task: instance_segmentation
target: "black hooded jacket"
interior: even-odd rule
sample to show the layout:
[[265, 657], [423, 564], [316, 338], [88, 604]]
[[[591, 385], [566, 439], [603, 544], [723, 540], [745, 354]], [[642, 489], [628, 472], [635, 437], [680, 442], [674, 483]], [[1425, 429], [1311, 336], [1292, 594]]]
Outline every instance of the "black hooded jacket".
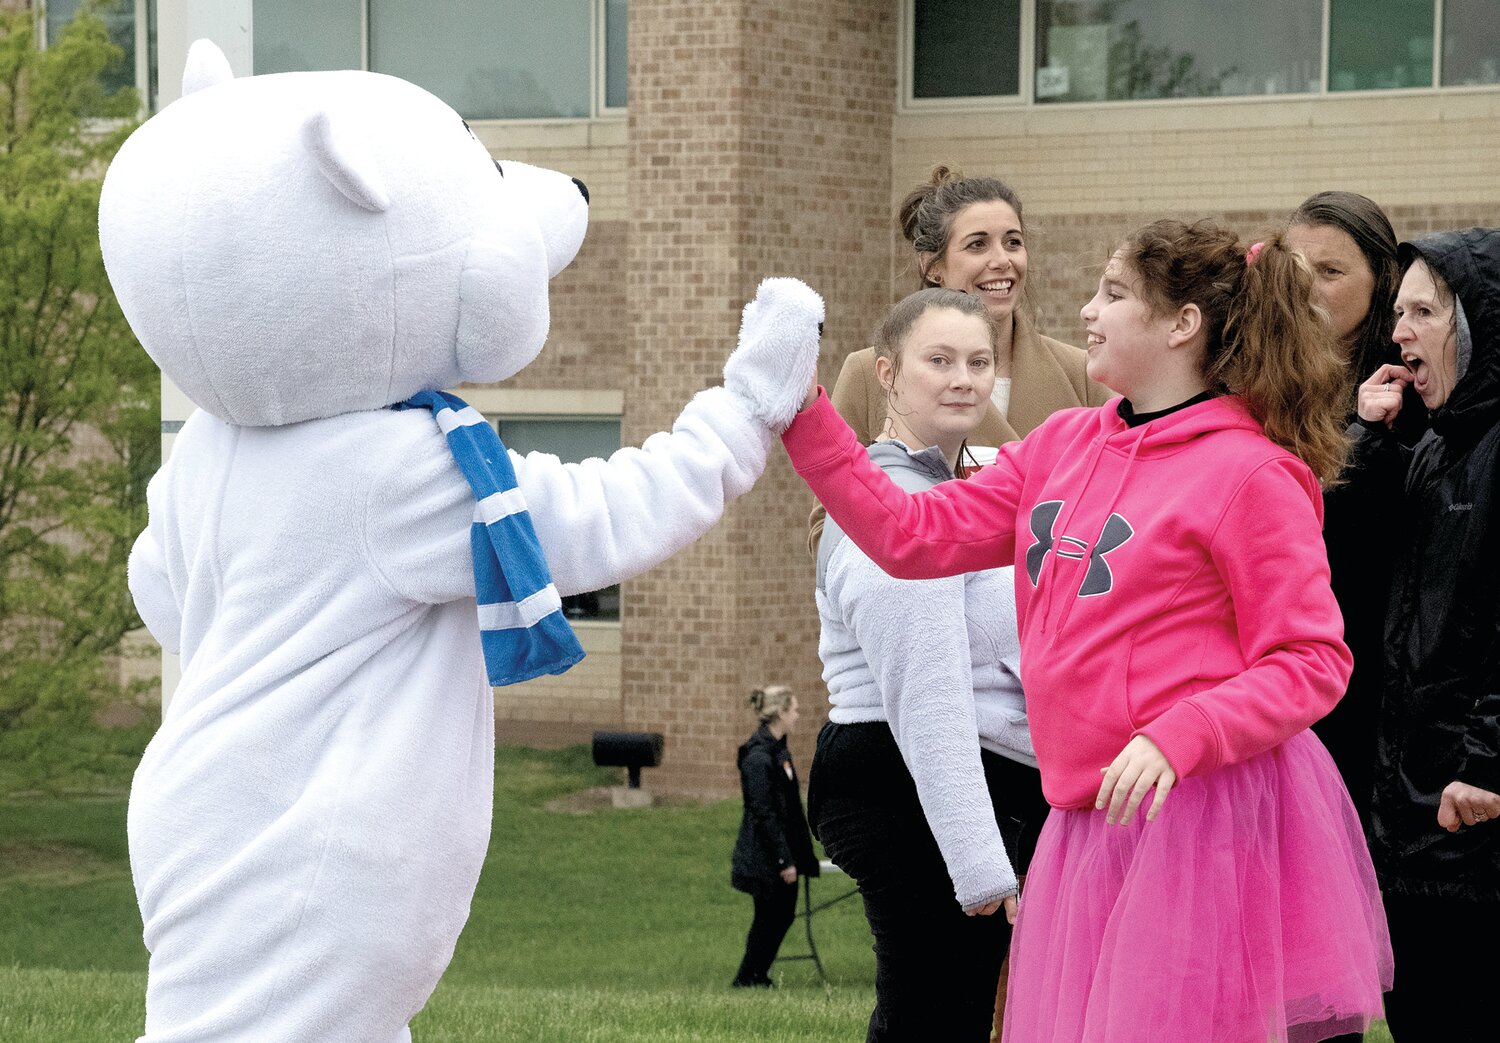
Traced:
[[764, 724], [738, 749], [744, 811], [732, 859], [731, 883], [735, 888], [755, 895], [781, 883], [780, 874], [787, 865], [795, 866], [800, 876], [817, 876], [819, 869], [801, 801], [799, 786], [785, 738], [776, 739]]
[[1385, 626], [1385, 664], [1372, 823], [1372, 850], [1383, 887], [1394, 891], [1500, 903], [1500, 823], [1485, 822], [1450, 833], [1436, 823], [1442, 790], [1455, 780], [1500, 793], [1500, 229], [1474, 229], [1430, 235], [1401, 245], [1403, 260], [1419, 255], [1456, 295], [1467, 321], [1473, 351], [1465, 364], [1460, 343], [1459, 375], [1446, 403], [1431, 414], [1431, 428], [1408, 455], [1382, 426], [1367, 426], [1355, 444], [1351, 485], [1362, 488], [1376, 524], [1389, 536], [1384, 550], [1394, 562]]

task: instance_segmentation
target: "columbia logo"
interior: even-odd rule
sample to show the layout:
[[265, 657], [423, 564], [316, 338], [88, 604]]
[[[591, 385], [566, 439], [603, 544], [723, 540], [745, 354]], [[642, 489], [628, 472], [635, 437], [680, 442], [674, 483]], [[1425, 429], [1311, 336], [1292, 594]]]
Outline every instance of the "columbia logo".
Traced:
[[1444, 509], [1448, 512], [1465, 512], [1473, 510], [1473, 503], [1454, 503], [1449, 505]]

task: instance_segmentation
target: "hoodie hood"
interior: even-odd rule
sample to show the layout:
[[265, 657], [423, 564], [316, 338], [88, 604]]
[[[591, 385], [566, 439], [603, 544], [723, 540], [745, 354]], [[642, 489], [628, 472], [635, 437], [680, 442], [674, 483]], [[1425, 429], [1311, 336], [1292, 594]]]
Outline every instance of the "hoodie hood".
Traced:
[[1500, 334], [1500, 228], [1473, 228], [1432, 234], [1399, 244], [1398, 255], [1403, 267], [1420, 257], [1447, 285], [1455, 296], [1459, 355], [1458, 378], [1447, 402], [1432, 414], [1432, 429], [1446, 439], [1469, 443], [1500, 420], [1500, 351], [1496, 344]]

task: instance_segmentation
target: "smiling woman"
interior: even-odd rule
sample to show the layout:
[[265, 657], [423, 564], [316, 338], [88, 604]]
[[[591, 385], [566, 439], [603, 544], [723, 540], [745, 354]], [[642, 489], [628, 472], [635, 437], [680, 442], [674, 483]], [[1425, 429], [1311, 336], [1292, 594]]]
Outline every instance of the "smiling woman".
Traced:
[[[1028, 308], [1027, 283], [1031, 268], [1023, 209], [1018, 193], [995, 177], [967, 177], [945, 166], [935, 166], [929, 179], [911, 190], [898, 208], [896, 222], [904, 238], [912, 244], [918, 286], [955, 289], [979, 298], [995, 326], [995, 383], [969, 441], [974, 444], [994, 447], [1024, 436], [1059, 409], [1104, 403], [1110, 392], [1086, 377], [1082, 350], [1039, 333]], [[832, 393], [834, 405], [867, 444], [880, 434], [886, 413], [886, 394], [874, 373], [874, 350], [869, 348], [849, 354]], [[821, 524], [821, 514], [816, 514], [814, 530]]]

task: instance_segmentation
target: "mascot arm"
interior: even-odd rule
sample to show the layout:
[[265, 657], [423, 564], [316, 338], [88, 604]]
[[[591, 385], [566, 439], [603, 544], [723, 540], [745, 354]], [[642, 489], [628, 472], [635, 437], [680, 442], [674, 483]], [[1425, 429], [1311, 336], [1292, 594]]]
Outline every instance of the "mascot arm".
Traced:
[[[704, 390], [685, 408], [670, 432], [653, 435], [639, 448], [623, 448], [608, 459], [565, 464], [549, 454], [510, 455], [556, 588], [563, 596], [595, 590], [640, 574], [695, 541], [721, 517], [727, 504], [748, 490], [764, 469], [773, 430], [783, 428], [795, 414], [816, 369], [822, 301], [812, 290], [794, 279], [768, 279], [744, 311], [739, 346], [725, 367], [726, 386]], [[474, 512], [474, 498], [430, 420], [413, 411], [394, 415], [400, 428], [383, 452], [364, 459], [377, 472], [370, 475], [364, 527], [367, 558], [393, 592], [432, 604], [475, 595], [468, 533]]]
[[607, 460], [593, 459], [566, 465], [550, 454], [512, 455], [518, 478], [557, 590], [564, 596], [595, 590], [640, 574], [695, 541], [717, 522], [728, 503], [748, 490], [763, 471], [770, 443], [770, 431], [750, 415], [740, 400], [723, 388], [711, 388], [696, 395], [675, 422], [670, 433], [653, 434], [640, 448], [622, 448]]
[[728, 503], [748, 490], [764, 469], [772, 430], [782, 430], [794, 417], [816, 369], [824, 302], [814, 291], [794, 278], [765, 279], [743, 314], [738, 346], [725, 366], [725, 387], [704, 390], [682, 411], [671, 432], [651, 436], [640, 448], [624, 448], [605, 461], [596, 459], [565, 465], [546, 453], [512, 458], [558, 592], [563, 595], [587, 592], [636, 576], [694, 542], [718, 521]]
[[158, 479], [154, 478], [148, 487], [148, 526], [137, 539], [129, 556], [127, 573], [128, 585], [138, 613], [148, 630], [165, 651], [174, 654], [180, 653], [182, 620], [180, 607], [172, 589], [160, 535], [162, 506], [157, 495]]

